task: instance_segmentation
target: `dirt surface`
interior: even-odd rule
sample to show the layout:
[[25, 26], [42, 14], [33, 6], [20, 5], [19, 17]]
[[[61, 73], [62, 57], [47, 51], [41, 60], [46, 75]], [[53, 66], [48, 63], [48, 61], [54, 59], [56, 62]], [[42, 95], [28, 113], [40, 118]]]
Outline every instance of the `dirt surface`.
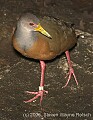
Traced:
[[[91, 0], [52, 0], [27, 0], [0, 0], [0, 58], [0, 114], [0, 120], [93, 120], [93, 116], [92, 115], [93, 111], [92, 106], [92, 93], [93, 87], [92, 89], [93, 77], [93, 1]], [[39, 105], [39, 99], [31, 103], [26, 104], [22, 101], [30, 99], [34, 95], [28, 95], [23, 91], [38, 91], [38, 88], [40, 80], [40, 69], [39, 62], [32, 59], [28, 59], [24, 57], [18, 53], [13, 49], [11, 38], [12, 31], [16, 24], [16, 22], [20, 15], [26, 12], [30, 12], [36, 15], [46, 15], [50, 16], [64, 20], [68, 22], [71, 22], [75, 24], [75, 28], [82, 34], [81, 37], [79, 37], [77, 45], [74, 49], [70, 51], [71, 58], [75, 72], [79, 84], [77, 87], [73, 78], [73, 76], [68, 86], [63, 89], [62, 87], [66, 82], [67, 78], [65, 78], [68, 71], [67, 65], [67, 61], [64, 54], [52, 61], [46, 62], [45, 86], [45, 90], [48, 90], [49, 93], [43, 98], [42, 106]]]

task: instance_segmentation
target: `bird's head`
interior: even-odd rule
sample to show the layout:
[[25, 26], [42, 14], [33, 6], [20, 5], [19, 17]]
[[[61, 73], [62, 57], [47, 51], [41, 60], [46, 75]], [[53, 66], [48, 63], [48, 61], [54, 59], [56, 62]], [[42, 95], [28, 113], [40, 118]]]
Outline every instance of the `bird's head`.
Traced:
[[44, 35], [50, 38], [52, 38], [50, 34], [45, 30], [44, 29], [40, 24], [40, 22], [38, 18], [34, 15], [29, 13], [27, 13], [21, 17], [18, 22], [18, 25], [21, 26], [22, 26], [22, 28], [28, 31], [33, 31], [40, 32]]

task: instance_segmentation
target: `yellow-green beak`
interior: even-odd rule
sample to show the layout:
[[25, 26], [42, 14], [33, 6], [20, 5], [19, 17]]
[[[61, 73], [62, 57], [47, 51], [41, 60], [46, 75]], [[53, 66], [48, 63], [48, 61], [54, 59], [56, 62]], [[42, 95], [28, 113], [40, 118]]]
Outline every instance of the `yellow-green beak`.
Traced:
[[50, 38], [52, 38], [50, 34], [46, 31], [44, 30], [40, 24], [39, 23], [37, 28], [35, 28], [35, 30], [40, 32], [46, 36]]

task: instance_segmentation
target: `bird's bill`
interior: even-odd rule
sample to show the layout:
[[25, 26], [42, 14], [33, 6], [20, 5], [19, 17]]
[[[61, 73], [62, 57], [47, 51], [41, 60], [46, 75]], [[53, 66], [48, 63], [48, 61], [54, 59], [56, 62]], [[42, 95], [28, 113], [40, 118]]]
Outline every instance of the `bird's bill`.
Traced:
[[43, 27], [42, 29], [42, 27], [39, 23], [37, 28], [35, 28], [35, 30], [40, 32], [46, 36], [50, 38], [52, 38], [50, 34], [46, 31], [45, 31]]

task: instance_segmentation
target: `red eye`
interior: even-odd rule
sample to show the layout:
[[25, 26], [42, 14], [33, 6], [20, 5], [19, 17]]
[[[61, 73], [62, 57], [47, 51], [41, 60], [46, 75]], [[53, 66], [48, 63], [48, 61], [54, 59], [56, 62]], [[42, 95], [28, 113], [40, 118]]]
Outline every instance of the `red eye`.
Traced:
[[32, 26], [35, 24], [33, 23], [28, 23]]

